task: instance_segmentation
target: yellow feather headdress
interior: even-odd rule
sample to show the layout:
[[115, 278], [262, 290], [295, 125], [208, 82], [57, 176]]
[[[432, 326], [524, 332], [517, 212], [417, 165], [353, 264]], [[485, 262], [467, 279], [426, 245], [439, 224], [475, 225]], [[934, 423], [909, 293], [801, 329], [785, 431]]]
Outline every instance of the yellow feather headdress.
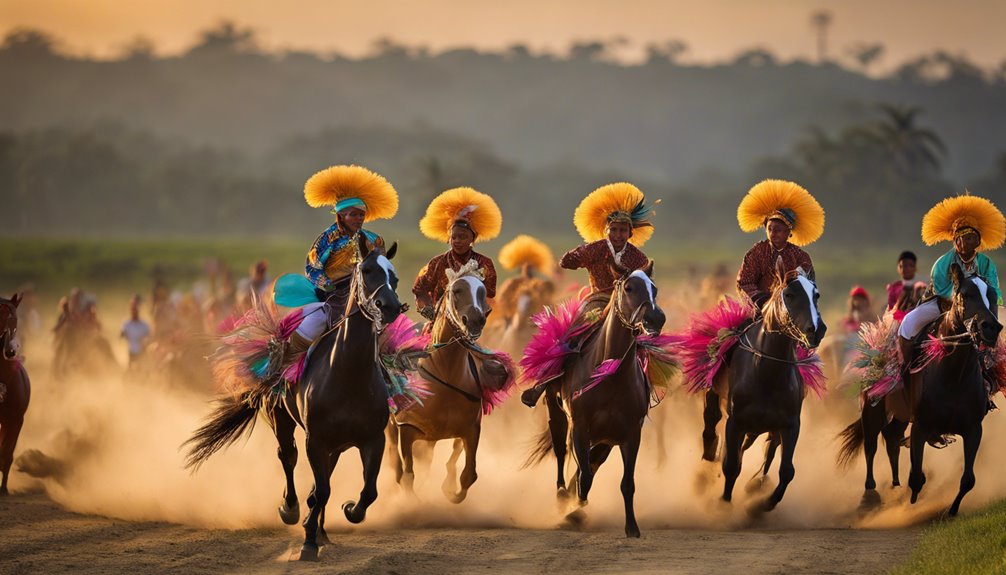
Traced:
[[384, 177], [363, 167], [354, 165], [341, 165], [327, 168], [316, 173], [305, 182], [304, 193], [307, 203], [312, 207], [333, 206], [335, 213], [346, 207], [362, 205], [366, 212], [365, 221], [369, 222], [378, 219], [391, 219], [398, 211], [398, 195], [394, 188]]
[[547, 275], [553, 272], [555, 261], [552, 251], [541, 241], [529, 235], [520, 234], [501, 248], [498, 259], [503, 268], [509, 270], [518, 268], [526, 264]]
[[825, 218], [824, 210], [808, 191], [794, 182], [768, 179], [761, 182], [751, 188], [738, 206], [737, 217], [741, 229], [747, 233], [763, 229], [769, 219], [779, 219], [788, 224], [792, 231], [790, 242], [799, 246], [807, 245], [817, 240], [824, 232]]
[[634, 185], [622, 182], [609, 184], [598, 188], [581, 201], [574, 214], [574, 224], [583, 239], [588, 242], [604, 239], [607, 234], [607, 227], [610, 222], [618, 220], [629, 222], [633, 229], [633, 233], [629, 241], [637, 247], [642, 246], [653, 234], [653, 225], [647, 220], [654, 212], [646, 206], [644, 194]]
[[980, 234], [981, 240], [978, 250], [985, 251], [1000, 248], [1006, 238], [1006, 220], [1001, 212], [989, 200], [967, 194], [942, 200], [924, 216], [922, 224], [922, 240], [929, 246], [945, 240], [953, 241], [957, 232], [963, 228], [972, 228]]
[[451, 229], [456, 221], [464, 219], [476, 234], [475, 242], [491, 240], [499, 235], [502, 224], [502, 214], [496, 202], [488, 195], [468, 187], [460, 187], [444, 191], [431, 202], [419, 224], [421, 232], [428, 238], [442, 242], [449, 242]]

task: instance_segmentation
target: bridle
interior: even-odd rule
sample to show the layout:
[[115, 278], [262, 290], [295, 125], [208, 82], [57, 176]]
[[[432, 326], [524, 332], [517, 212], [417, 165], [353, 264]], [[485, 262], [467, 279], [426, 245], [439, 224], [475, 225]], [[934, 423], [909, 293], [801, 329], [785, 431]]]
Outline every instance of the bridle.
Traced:
[[[442, 313], [448, 322], [455, 330], [458, 334], [449, 341], [436, 346], [442, 347], [456, 341], [460, 341], [466, 344], [473, 344], [478, 338], [478, 336], [473, 336], [469, 331], [458, 311], [454, 301], [453, 290], [454, 285], [466, 277], [475, 277], [466, 275], [458, 277], [451, 281], [445, 289], [445, 293], [438, 303], [438, 316]], [[491, 310], [486, 310], [486, 317]]]
[[371, 322], [373, 331], [375, 335], [380, 335], [386, 327], [384, 323], [381, 308], [377, 304], [376, 297], [383, 288], [391, 289], [390, 285], [388, 281], [374, 289], [371, 293], [365, 294], [365, 283], [363, 277], [362, 261], [356, 268], [354, 272], [352, 290], [355, 294], [355, 300], [359, 311], [365, 318]]
[[11, 344], [17, 332], [17, 308], [11, 301], [0, 301], [0, 305], [8, 311], [7, 318], [2, 332], [0, 332], [0, 346], [2, 346], [2, 357], [6, 360], [11, 360], [15, 358], [16, 354], [16, 350], [11, 351], [8, 356], [8, 347], [13, 348]]
[[[780, 333], [793, 340], [798, 344], [808, 350], [813, 349], [806, 334], [796, 326], [788, 309], [783, 299], [784, 288], [778, 290], [778, 294], [772, 299], [779, 299], [774, 306], [774, 320], [778, 320], [780, 326], [776, 329], [769, 329], [763, 318], [763, 330], [767, 333]], [[816, 306], [812, 298], [809, 303], [812, 306]], [[780, 359], [777, 361], [789, 361]]]
[[645, 301], [639, 304], [628, 318], [626, 318], [619, 304], [625, 296], [624, 285], [628, 278], [615, 280], [614, 287], [614, 293], [612, 311], [623, 327], [635, 334], [648, 332], [642, 319], [644, 308], [649, 304], [652, 308], [655, 304], [651, 300]]

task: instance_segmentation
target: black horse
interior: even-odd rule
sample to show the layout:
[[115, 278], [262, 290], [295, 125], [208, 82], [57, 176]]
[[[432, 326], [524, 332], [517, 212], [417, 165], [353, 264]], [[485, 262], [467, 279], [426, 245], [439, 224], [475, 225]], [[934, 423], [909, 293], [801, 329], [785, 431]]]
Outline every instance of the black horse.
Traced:
[[[915, 503], [926, 480], [922, 467], [925, 444], [942, 442], [945, 435], [957, 435], [962, 438], [964, 450], [964, 469], [958, 493], [949, 510], [949, 516], [955, 516], [964, 497], [975, 485], [974, 464], [982, 436], [982, 422], [988, 410], [990, 389], [986, 384], [981, 365], [982, 345], [990, 348], [996, 345], [1002, 326], [989, 308], [997, 303], [998, 295], [984, 280], [977, 277], [966, 278], [960, 267], [955, 264], [950, 268], [954, 287], [951, 309], [936, 322], [933, 330], [923, 330], [923, 334], [932, 333], [948, 351], [941, 358], [930, 361], [911, 376], [907, 391], [890, 394], [883, 405], [887, 414], [893, 417], [903, 412], [910, 414], [912, 425], [910, 440], [911, 468], [908, 482], [911, 489], [911, 502]], [[862, 434], [857, 436], [853, 427], [860, 422], [855, 422], [842, 434], [847, 437], [840, 456], [851, 457], [862, 443]], [[864, 415], [862, 427], [866, 436], [873, 432]], [[868, 475], [867, 490], [871, 488]]]
[[763, 472], [766, 473], [778, 447], [782, 446], [782, 457], [779, 471], [779, 484], [763, 505], [763, 510], [771, 510], [780, 502], [795, 473], [793, 458], [800, 430], [800, 417], [805, 390], [798, 368], [797, 345], [802, 344], [809, 349], [817, 346], [826, 332], [826, 327], [819, 313], [817, 305], [819, 294], [812, 276], [805, 275], [801, 270], [787, 274], [780, 258], [776, 265], [776, 274], [772, 296], [763, 309], [763, 317], [747, 328], [730, 354], [727, 369], [721, 371], [705, 399], [703, 442], [704, 448], [703, 458], [711, 461], [715, 459], [718, 442], [716, 426], [725, 410], [727, 417], [723, 464], [725, 483], [722, 498], [731, 502], [734, 485], [741, 469], [743, 451], [760, 435], [769, 433], [769, 440]]
[[286, 476], [286, 487], [279, 515], [288, 524], [295, 524], [299, 518], [299, 504], [293, 481], [293, 472], [298, 455], [293, 433], [298, 423], [305, 429], [307, 455], [314, 476], [314, 488], [307, 501], [310, 511], [304, 522], [305, 538], [300, 555], [300, 560], [317, 560], [320, 543], [329, 542], [324, 527], [325, 508], [330, 495], [330, 478], [342, 452], [352, 447], [359, 448], [363, 465], [364, 485], [358, 502], [348, 502], [343, 505], [344, 516], [352, 523], [363, 522], [368, 508], [377, 498], [377, 481], [385, 444], [384, 430], [389, 419], [388, 390], [377, 357], [379, 335], [384, 326], [394, 321], [404, 309], [396, 294], [398, 279], [391, 261], [398, 245], [392, 245], [386, 256], [381, 249], [369, 251], [362, 234], [359, 243], [361, 261], [354, 274], [344, 319], [317, 342], [297, 388], [286, 394], [282, 401], [271, 400], [268, 389], [249, 390], [240, 396], [227, 398], [189, 441], [193, 446], [189, 454], [188, 467], [196, 467], [218, 450], [232, 443], [251, 428], [259, 410], [266, 414], [279, 442], [278, 454]]
[[17, 308], [21, 300], [17, 293], [9, 300], [0, 297], [0, 472], [2, 476], [0, 483], [0, 495], [8, 495], [8, 478], [14, 452], [30, 399], [30, 383], [27, 373], [18, 358], [15, 339], [17, 331]]

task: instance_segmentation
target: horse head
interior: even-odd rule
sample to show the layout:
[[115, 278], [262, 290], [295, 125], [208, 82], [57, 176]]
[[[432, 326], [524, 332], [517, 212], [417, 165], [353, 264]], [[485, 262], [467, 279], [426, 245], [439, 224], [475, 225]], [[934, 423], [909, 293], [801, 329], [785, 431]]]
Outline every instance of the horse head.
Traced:
[[399, 280], [395, 268], [391, 262], [397, 251], [397, 241], [386, 251], [381, 248], [369, 249], [365, 236], [361, 232], [358, 242], [360, 261], [356, 274], [357, 302], [367, 315], [374, 321], [380, 313], [380, 324], [385, 325], [392, 323], [407, 307], [400, 302], [396, 292]]
[[952, 264], [951, 269], [951, 276], [954, 288], [953, 293], [953, 304], [948, 319], [954, 327], [959, 328], [963, 326], [971, 335], [975, 342], [980, 342], [988, 346], [994, 346], [1002, 329], [1001, 325], [991, 310], [992, 305], [997, 305], [998, 295], [994, 289], [978, 276], [965, 277], [963, 270], [956, 264]]
[[763, 316], [765, 320], [765, 327], [771, 331], [783, 331], [809, 349], [816, 348], [824, 338], [827, 328], [819, 311], [818, 302], [820, 295], [816, 285], [814, 273], [809, 274], [801, 268], [786, 272], [781, 256], [776, 263], [776, 273], [772, 296], [763, 309]]
[[444, 303], [447, 319], [468, 339], [474, 341], [480, 337], [485, 326], [488, 315], [492, 312], [487, 303], [486, 290], [476, 260], [471, 260], [458, 271], [447, 270], [448, 283], [444, 297]]
[[657, 286], [652, 282], [653, 263], [652, 259], [645, 268], [631, 272], [616, 282], [615, 293], [612, 310], [625, 326], [635, 331], [639, 331], [649, 335], [656, 335], [660, 333], [666, 320], [666, 316], [657, 303]]
[[0, 353], [5, 360], [11, 360], [16, 357], [17, 351], [15, 340], [18, 325], [17, 308], [21, 300], [21, 296], [15, 293], [11, 299], [7, 300], [0, 298]]

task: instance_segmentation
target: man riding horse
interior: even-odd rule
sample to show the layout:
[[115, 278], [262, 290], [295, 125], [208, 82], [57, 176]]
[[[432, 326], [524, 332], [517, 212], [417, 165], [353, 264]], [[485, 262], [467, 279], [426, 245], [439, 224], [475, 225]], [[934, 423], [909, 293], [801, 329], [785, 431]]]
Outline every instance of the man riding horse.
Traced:
[[745, 255], [737, 277], [737, 289], [742, 298], [750, 302], [757, 315], [771, 294], [771, 289], [776, 273], [776, 262], [781, 258], [786, 274], [802, 268], [807, 275], [812, 274], [813, 266], [810, 256], [798, 246], [804, 246], [816, 240], [823, 231], [824, 215], [815, 201], [805, 189], [795, 183], [781, 180], [766, 180], [752, 187], [738, 208], [738, 221], [743, 231], [751, 232], [764, 228], [768, 238], [756, 243]]
[[1000, 211], [988, 200], [975, 196], [965, 195], [942, 200], [925, 215], [922, 226], [922, 239], [929, 246], [945, 240], [953, 242], [953, 248], [938, 259], [932, 267], [930, 287], [924, 300], [903, 318], [898, 333], [898, 344], [906, 375], [913, 360], [913, 342], [920, 332], [950, 307], [954, 287], [951, 270], [954, 264], [960, 267], [966, 278], [977, 276], [988, 286], [985, 302], [994, 316], [998, 318], [998, 308], [1003, 302], [999, 286], [997, 270], [993, 261], [983, 252], [999, 248], [1006, 237], [1006, 220]]
[[521, 310], [527, 304], [520, 304], [521, 300], [531, 290], [538, 291], [548, 304], [555, 287], [551, 279], [555, 264], [555, 259], [547, 245], [530, 235], [520, 234], [502, 247], [499, 253], [499, 262], [505, 270], [519, 270], [519, 275], [509, 278], [501, 284], [498, 290], [496, 317], [504, 324], [509, 325], [516, 315], [523, 315], [528, 318], [539, 309]]
[[[560, 267], [571, 270], [586, 269], [589, 276], [590, 291], [580, 309], [579, 316], [589, 321], [595, 319], [589, 316], [599, 314], [608, 304], [617, 281], [631, 273], [648, 267], [651, 262], [639, 248], [652, 236], [654, 229], [648, 218], [654, 213], [646, 204], [644, 194], [634, 185], [622, 182], [609, 184], [598, 188], [581, 201], [574, 213], [574, 225], [586, 243], [570, 250], [563, 255], [559, 263]], [[521, 401], [532, 408], [547, 386], [538, 384], [522, 393]]]
[[433, 320], [439, 303], [448, 284], [447, 269], [458, 272], [465, 266], [474, 266], [485, 286], [487, 299], [495, 298], [497, 277], [492, 259], [471, 249], [474, 243], [493, 239], [499, 234], [502, 224], [502, 213], [492, 197], [468, 187], [459, 187], [444, 192], [432, 201], [420, 223], [420, 230], [428, 238], [449, 244], [450, 248], [447, 252], [434, 257], [421, 269], [413, 287], [419, 312], [429, 320]]

